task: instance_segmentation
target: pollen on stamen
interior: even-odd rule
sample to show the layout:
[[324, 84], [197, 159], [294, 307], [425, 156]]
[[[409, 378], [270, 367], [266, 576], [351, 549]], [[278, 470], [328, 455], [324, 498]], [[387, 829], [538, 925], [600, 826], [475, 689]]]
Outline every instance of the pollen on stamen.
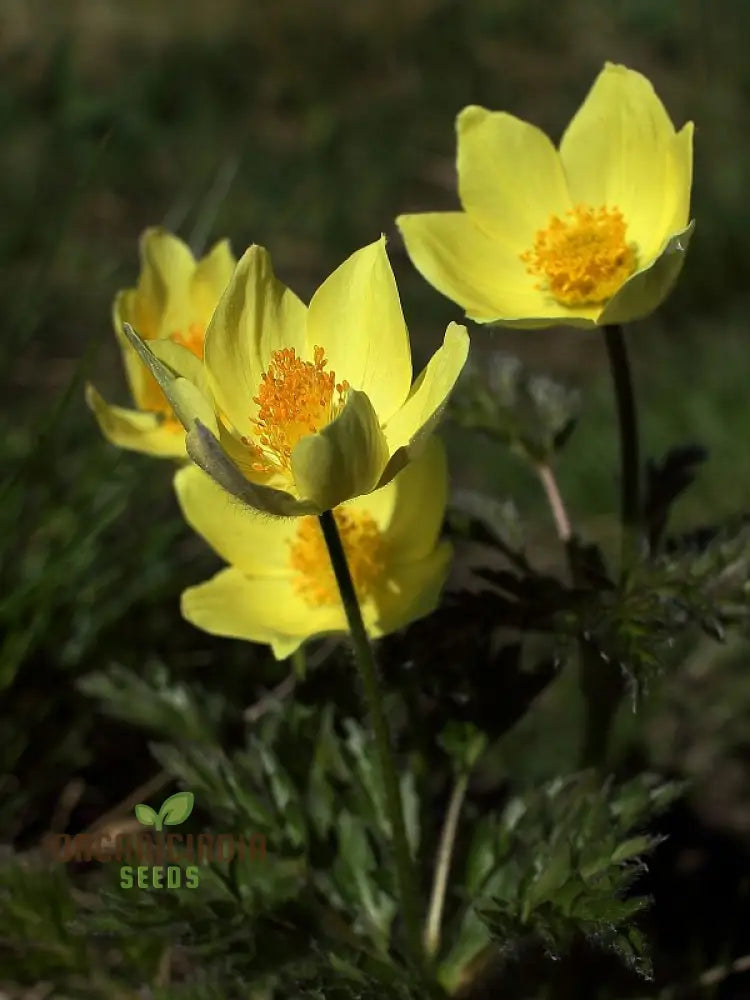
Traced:
[[[386, 571], [386, 550], [383, 537], [375, 521], [367, 511], [339, 507], [333, 511], [358, 598], [363, 601], [370, 597], [379, 583], [383, 582]], [[297, 535], [290, 542], [290, 566], [295, 572], [293, 584], [296, 591], [311, 607], [337, 604], [341, 600], [318, 518], [306, 516], [298, 519]]]
[[534, 287], [548, 292], [559, 302], [566, 306], [597, 305], [611, 298], [636, 268], [636, 254], [634, 246], [626, 241], [626, 223], [621, 212], [616, 206], [595, 208], [585, 205], [578, 205], [566, 213], [565, 219], [552, 215], [546, 228], [538, 231], [532, 248], [519, 256], [527, 266], [527, 273], [543, 279]]
[[273, 352], [267, 370], [262, 373], [257, 395], [252, 398], [258, 407], [257, 415], [252, 422], [257, 435], [255, 442], [243, 437], [243, 443], [256, 453], [257, 471], [270, 472], [275, 467], [290, 469], [292, 450], [300, 438], [320, 430], [336, 416], [344, 404], [349, 385], [346, 379], [336, 383], [335, 372], [325, 370], [327, 366], [324, 349], [315, 345], [312, 362], [304, 361], [297, 356], [295, 348], [285, 348]]

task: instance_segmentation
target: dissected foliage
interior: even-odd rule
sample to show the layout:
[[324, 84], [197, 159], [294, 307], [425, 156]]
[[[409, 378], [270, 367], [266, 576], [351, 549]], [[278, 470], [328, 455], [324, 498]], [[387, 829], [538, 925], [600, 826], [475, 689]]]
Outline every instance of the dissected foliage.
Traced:
[[[669, 508], [690, 480], [698, 450], [676, 450], [651, 470], [643, 517], [650, 547], [620, 587], [600, 546], [575, 537], [558, 572], [536, 568], [526, 546], [527, 532], [514, 503], [473, 491], [455, 491], [448, 526], [457, 546], [473, 545], [467, 577], [446, 596], [440, 611], [379, 643], [388, 708], [401, 761], [401, 789], [411, 853], [420, 861], [420, 889], [427, 899], [452, 791], [463, 781], [465, 798], [455, 832], [434, 970], [443, 990], [469, 999], [503, 981], [508, 997], [555, 996], [551, 962], [561, 957], [610, 954], [635, 976], [650, 977], [651, 967], [640, 915], [650, 902], [639, 884], [648, 857], [659, 842], [658, 815], [681, 794], [682, 784], [643, 773], [622, 782], [587, 771], [524, 784], [492, 769], [493, 750], [546, 695], [584, 647], [589, 669], [608, 671], [640, 696], [663, 677], [675, 711], [686, 711], [675, 699], [684, 651], [697, 635], [714, 644], [731, 628], [747, 628], [750, 534], [745, 518], [683, 536], [666, 535]], [[78, 687], [118, 724], [150, 734], [150, 755], [162, 769], [159, 783], [189, 790], [196, 803], [185, 830], [260, 836], [266, 856], [203, 861], [197, 888], [123, 890], [118, 860], [85, 863], [52, 861], [36, 848], [7, 852], [1, 861], [0, 950], [4, 979], [23, 985], [45, 978], [73, 996], [110, 997], [145, 988], [152, 998], [256, 997], [433, 999], [435, 993], [408, 964], [393, 864], [393, 847], [381, 776], [348, 656], [325, 644], [278, 689], [264, 693], [256, 706], [242, 708], [240, 676], [228, 669], [226, 684], [172, 670], [156, 655], [136, 667], [116, 662], [88, 673]], [[493, 393], [504, 385], [507, 397], [478, 392], [471, 419], [459, 396], [456, 412], [506, 446], [514, 439], [528, 461], [546, 461], [572, 427], [571, 395], [505, 361], [490, 370]], [[479, 783], [470, 779], [480, 758], [486, 760]], [[674, 749], [661, 746], [661, 757], [674, 766]]]
[[[4, 860], [1, 945], [15, 979], [38, 974], [42, 953], [46, 974], [70, 986], [86, 968], [98, 968], [102, 984], [112, 977], [133, 987], [152, 979], [167, 960], [175, 983], [195, 984], [211, 969], [206, 985], [237, 997], [240, 983], [268, 983], [281, 995], [428, 997], [404, 964], [391, 857], [392, 836], [383, 804], [383, 790], [370, 738], [357, 720], [337, 717], [333, 709], [276, 703], [249, 729], [244, 745], [228, 753], [202, 740], [154, 744], [153, 755], [180, 784], [192, 791], [199, 806], [187, 826], [230, 833], [261, 834], [266, 838], [267, 856], [203, 863], [198, 888], [125, 892], [118, 884], [119, 863], [113, 859], [86, 873], [86, 892], [75, 892], [63, 864], [45, 864], [38, 856]], [[643, 944], [632, 920], [646, 901], [627, 894], [642, 862], [657, 841], [644, 827], [680, 790], [644, 776], [619, 787], [585, 773], [510, 797], [502, 810], [476, 815], [460, 828], [462, 863], [454, 865], [439, 964], [441, 981], [451, 989], [461, 982], [475, 957], [499, 941], [499, 954], [506, 957], [527, 946], [529, 935], [539, 936], [547, 949], [564, 950], [576, 936], [614, 950], [638, 968], [646, 969]], [[411, 848], [416, 854], [422, 845], [416, 778], [406, 771], [402, 791]], [[470, 766], [465, 749], [477, 743], [478, 729], [451, 729], [441, 743]], [[449, 782], [453, 767], [445, 760], [444, 778]]]

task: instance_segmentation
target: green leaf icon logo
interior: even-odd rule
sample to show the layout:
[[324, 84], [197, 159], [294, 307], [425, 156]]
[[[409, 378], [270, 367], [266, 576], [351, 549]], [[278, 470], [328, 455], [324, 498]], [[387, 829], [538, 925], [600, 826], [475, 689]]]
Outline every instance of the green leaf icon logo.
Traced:
[[149, 805], [145, 804], [137, 804], [135, 807], [135, 814], [138, 821], [145, 826], [156, 826], [158, 821], [157, 815]]
[[182, 823], [188, 818], [192, 811], [194, 803], [194, 796], [192, 792], [182, 791], [174, 794], [166, 799], [160, 808], [157, 820], [157, 830], [161, 829], [163, 825], [178, 825]]
[[194, 804], [194, 793], [187, 791], [182, 791], [169, 796], [161, 805], [158, 814], [147, 804], [136, 804], [135, 809], [135, 816], [142, 825], [154, 827], [157, 832], [162, 830], [163, 825], [178, 825], [184, 822], [191, 814]]

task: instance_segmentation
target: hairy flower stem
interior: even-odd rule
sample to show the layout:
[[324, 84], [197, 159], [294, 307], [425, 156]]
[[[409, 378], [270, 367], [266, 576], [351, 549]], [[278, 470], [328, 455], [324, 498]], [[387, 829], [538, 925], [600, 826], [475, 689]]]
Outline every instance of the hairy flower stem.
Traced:
[[382, 702], [373, 650], [367, 635], [346, 557], [333, 513], [329, 510], [322, 513], [319, 519], [346, 614], [358, 668], [373, 729], [385, 793], [387, 811], [392, 831], [394, 856], [408, 953], [415, 967], [424, 975], [425, 963], [420, 934], [419, 911], [413, 865], [408, 844], [398, 778]]
[[[622, 535], [621, 542], [620, 585], [625, 586], [638, 553], [640, 523], [639, 450], [637, 416], [630, 368], [624, 335], [621, 325], [609, 325], [604, 328], [605, 339], [614, 388], [619, 428], [621, 474], [620, 478]], [[586, 721], [581, 760], [582, 766], [601, 766], [606, 758], [611, 727], [623, 692], [623, 679], [612, 663], [604, 663], [593, 650], [584, 649], [581, 661], [581, 686], [586, 706]]]
[[640, 514], [639, 457], [638, 427], [630, 367], [623, 330], [620, 325], [609, 325], [604, 328], [606, 344], [615, 393], [618, 418], [620, 443], [621, 475], [620, 479], [622, 536], [621, 559], [621, 582], [625, 581], [637, 555]]
[[432, 959], [438, 951], [440, 939], [440, 929], [451, 862], [461, 809], [469, 783], [469, 774], [468, 770], [459, 776], [454, 787], [445, 817], [438, 850], [431, 899], [425, 928], [424, 943], [428, 958]]

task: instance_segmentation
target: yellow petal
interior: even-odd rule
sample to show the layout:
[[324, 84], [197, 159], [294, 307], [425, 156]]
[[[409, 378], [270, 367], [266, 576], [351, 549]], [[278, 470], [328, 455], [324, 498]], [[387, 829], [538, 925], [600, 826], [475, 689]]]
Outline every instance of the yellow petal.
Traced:
[[445, 449], [440, 439], [433, 435], [425, 446], [424, 453], [407, 465], [389, 484], [370, 494], [351, 501], [344, 506], [367, 511], [373, 517], [384, 537], [389, 554], [389, 560], [395, 565], [418, 561], [429, 555], [435, 547], [442, 524], [447, 501], [448, 481]]
[[540, 129], [505, 112], [492, 112], [477, 106], [468, 106], [458, 115], [456, 124], [458, 148], [457, 161], [459, 194], [463, 207], [479, 226], [491, 232], [516, 253], [523, 252], [533, 241], [534, 235], [552, 213], [560, 215], [572, 206], [558, 152], [550, 140]]
[[138, 293], [136, 288], [119, 289], [113, 300], [112, 311], [113, 326], [122, 346], [128, 344], [123, 331], [124, 324], [128, 323], [136, 329], [141, 328], [140, 335], [145, 339], [150, 339], [155, 336], [154, 331], [157, 325], [155, 317], [152, 321], [138, 313]]
[[143, 232], [140, 242], [142, 277], [145, 283], [153, 281], [162, 286], [173, 284], [187, 283], [191, 278], [195, 265], [195, 259], [188, 245], [178, 237], [162, 227], [149, 227]]
[[270, 576], [290, 575], [289, 544], [294, 535], [298, 521], [290, 518], [275, 518], [242, 506], [198, 467], [189, 465], [178, 471], [174, 478], [174, 486], [183, 515], [192, 528], [226, 561], [246, 573]]
[[191, 252], [181, 241], [164, 230], [157, 228], [146, 229], [140, 238], [139, 248], [141, 264], [137, 287], [120, 290], [116, 295], [113, 304], [113, 319], [115, 330], [122, 344], [127, 344], [123, 331], [124, 324], [128, 323], [135, 328], [144, 339], [153, 339], [162, 335], [162, 320], [166, 309], [169, 289], [178, 286], [185, 294], [194, 263]]
[[207, 582], [187, 589], [182, 595], [181, 610], [184, 618], [201, 629], [211, 634], [270, 644], [278, 660], [288, 656], [306, 638], [326, 633], [347, 630], [343, 608], [339, 605], [311, 608], [294, 589], [291, 578], [277, 578], [262, 576], [247, 576], [237, 569], [229, 568], [220, 572]]
[[195, 259], [189, 247], [182, 240], [160, 227], [146, 229], [141, 239], [141, 271], [137, 287], [136, 318], [142, 321], [148, 318], [145, 336], [149, 338], [167, 336], [182, 329], [192, 321], [189, 293], [190, 284], [195, 268]]
[[113, 444], [126, 449], [157, 457], [186, 458], [184, 430], [180, 425], [162, 421], [156, 414], [137, 411], [108, 404], [90, 383], [86, 388], [86, 402], [94, 414], [105, 438]]
[[630, 322], [642, 318], [655, 310], [667, 296], [678, 276], [683, 265], [694, 224], [692, 222], [686, 229], [669, 240], [658, 257], [644, 270], [639, 271], [630, 278], [607, 304], [598, 319], [600, 325]]
[[227, 287], [234, 271], [236, 263], [228, 240], [222, 240], [213, 246], [209, 253], [198, 262], [193, 273], [190, 286], [192, 305], [195, 312], [193, 322], [206, 328], [221, 296]]
[[670, 162], [675, 130], [666, 110], [646, 77], [623, 66], [607, 63], [597, 78], [584, 102], [572, 120], [562, 139], [560, 153], [573, 200], [597, 207], [601, 205], [620, 208], [627, 224], [627, 238], [637, 243], [639, 266], [648, 263], [673, 233], [666, 230], [673, 215], [675, 181]]
[[123, 328], [126, 323], [133, 327], [143, 339], [150, 339], [153, 335], [152, 331], [158, 326], [156, 320], [144, 317], [137, 307], [137, 294], [135, 289], [126, 289], [118, 292], [114, 298], [112, 312], [113, 324], [118, 342], [120, 346], [127, 379], [133, 400], [139, 409], [150, 409], [149, 403], [153, 393], [152, 378], [128, 340]]
[[383, 428], [391, 458], [378, 485], [383, 485], [396, 475], [411, 457], [418, 454], [436, 425], [468, 356], [469, 340], [466, 328], [451, 322], [446, 331], [443, 344], [434, 354], [415, 382], [406, 403]]
[[307, 309], [299, 298], [275, 277], [268, 252], [262, 247], [255, 245], [249, 248], [240, 260], [231, 280], [216, 309], [206, 334], [204, 355], [211, 391], [218, 407], [240, 435], [251, 435], [251, 421], [258, 411], [252, 397], [257, 396], [262, 374], [268, 366], [273, 351], [287, 347], [296, 349], [299, 356], [304, 353]]
[[318, 511], [328, 510], [349, 499], [369, 492], [374, 489], [388, 459], [387, 445], [376, 414], [368, 398], [363, 392], [351, 389], [344, 407], [339, 416], [319, 432], [302, 437], [293, 448], [291, 459], [292, 475], [300, 497], [315, 504]]
[[374, 601], [376, 615], [375, 634], [387, 634], [431, 613], [439, 604], [441, 592], [450, 568], [453, 547], [447, 542], [442, 542], [427, 558], [393, 567], [389, 573], [388, 587], [378, 588]]
[[470, 318], [479, 323], [498, 323], [525, 328], [542, 327], [564, 322], [578, 322], [582, 325], [592, 325], [598, 309], [583, 307], [573, 312], [539, 290], [536, 279], [528, 274], [520, 256], [480, 229], [466, 213], [427, 213], [399, 217], [397, 221], [413, 264], [433, 286], [462, 307]]
[[323, 346], [330, 370], [335, 373], [337, 381], [347, 380], [352, 387], [366, 393], [381, 421], [386, 420], [406, 399], [412, 379], [411, 350], [395, 280], [385, 249], [385, 237], [354, 253], [327, 278], [314, 295], [310, 303], [307, 325], [307, 355], [312, 358], [314, 346]]

